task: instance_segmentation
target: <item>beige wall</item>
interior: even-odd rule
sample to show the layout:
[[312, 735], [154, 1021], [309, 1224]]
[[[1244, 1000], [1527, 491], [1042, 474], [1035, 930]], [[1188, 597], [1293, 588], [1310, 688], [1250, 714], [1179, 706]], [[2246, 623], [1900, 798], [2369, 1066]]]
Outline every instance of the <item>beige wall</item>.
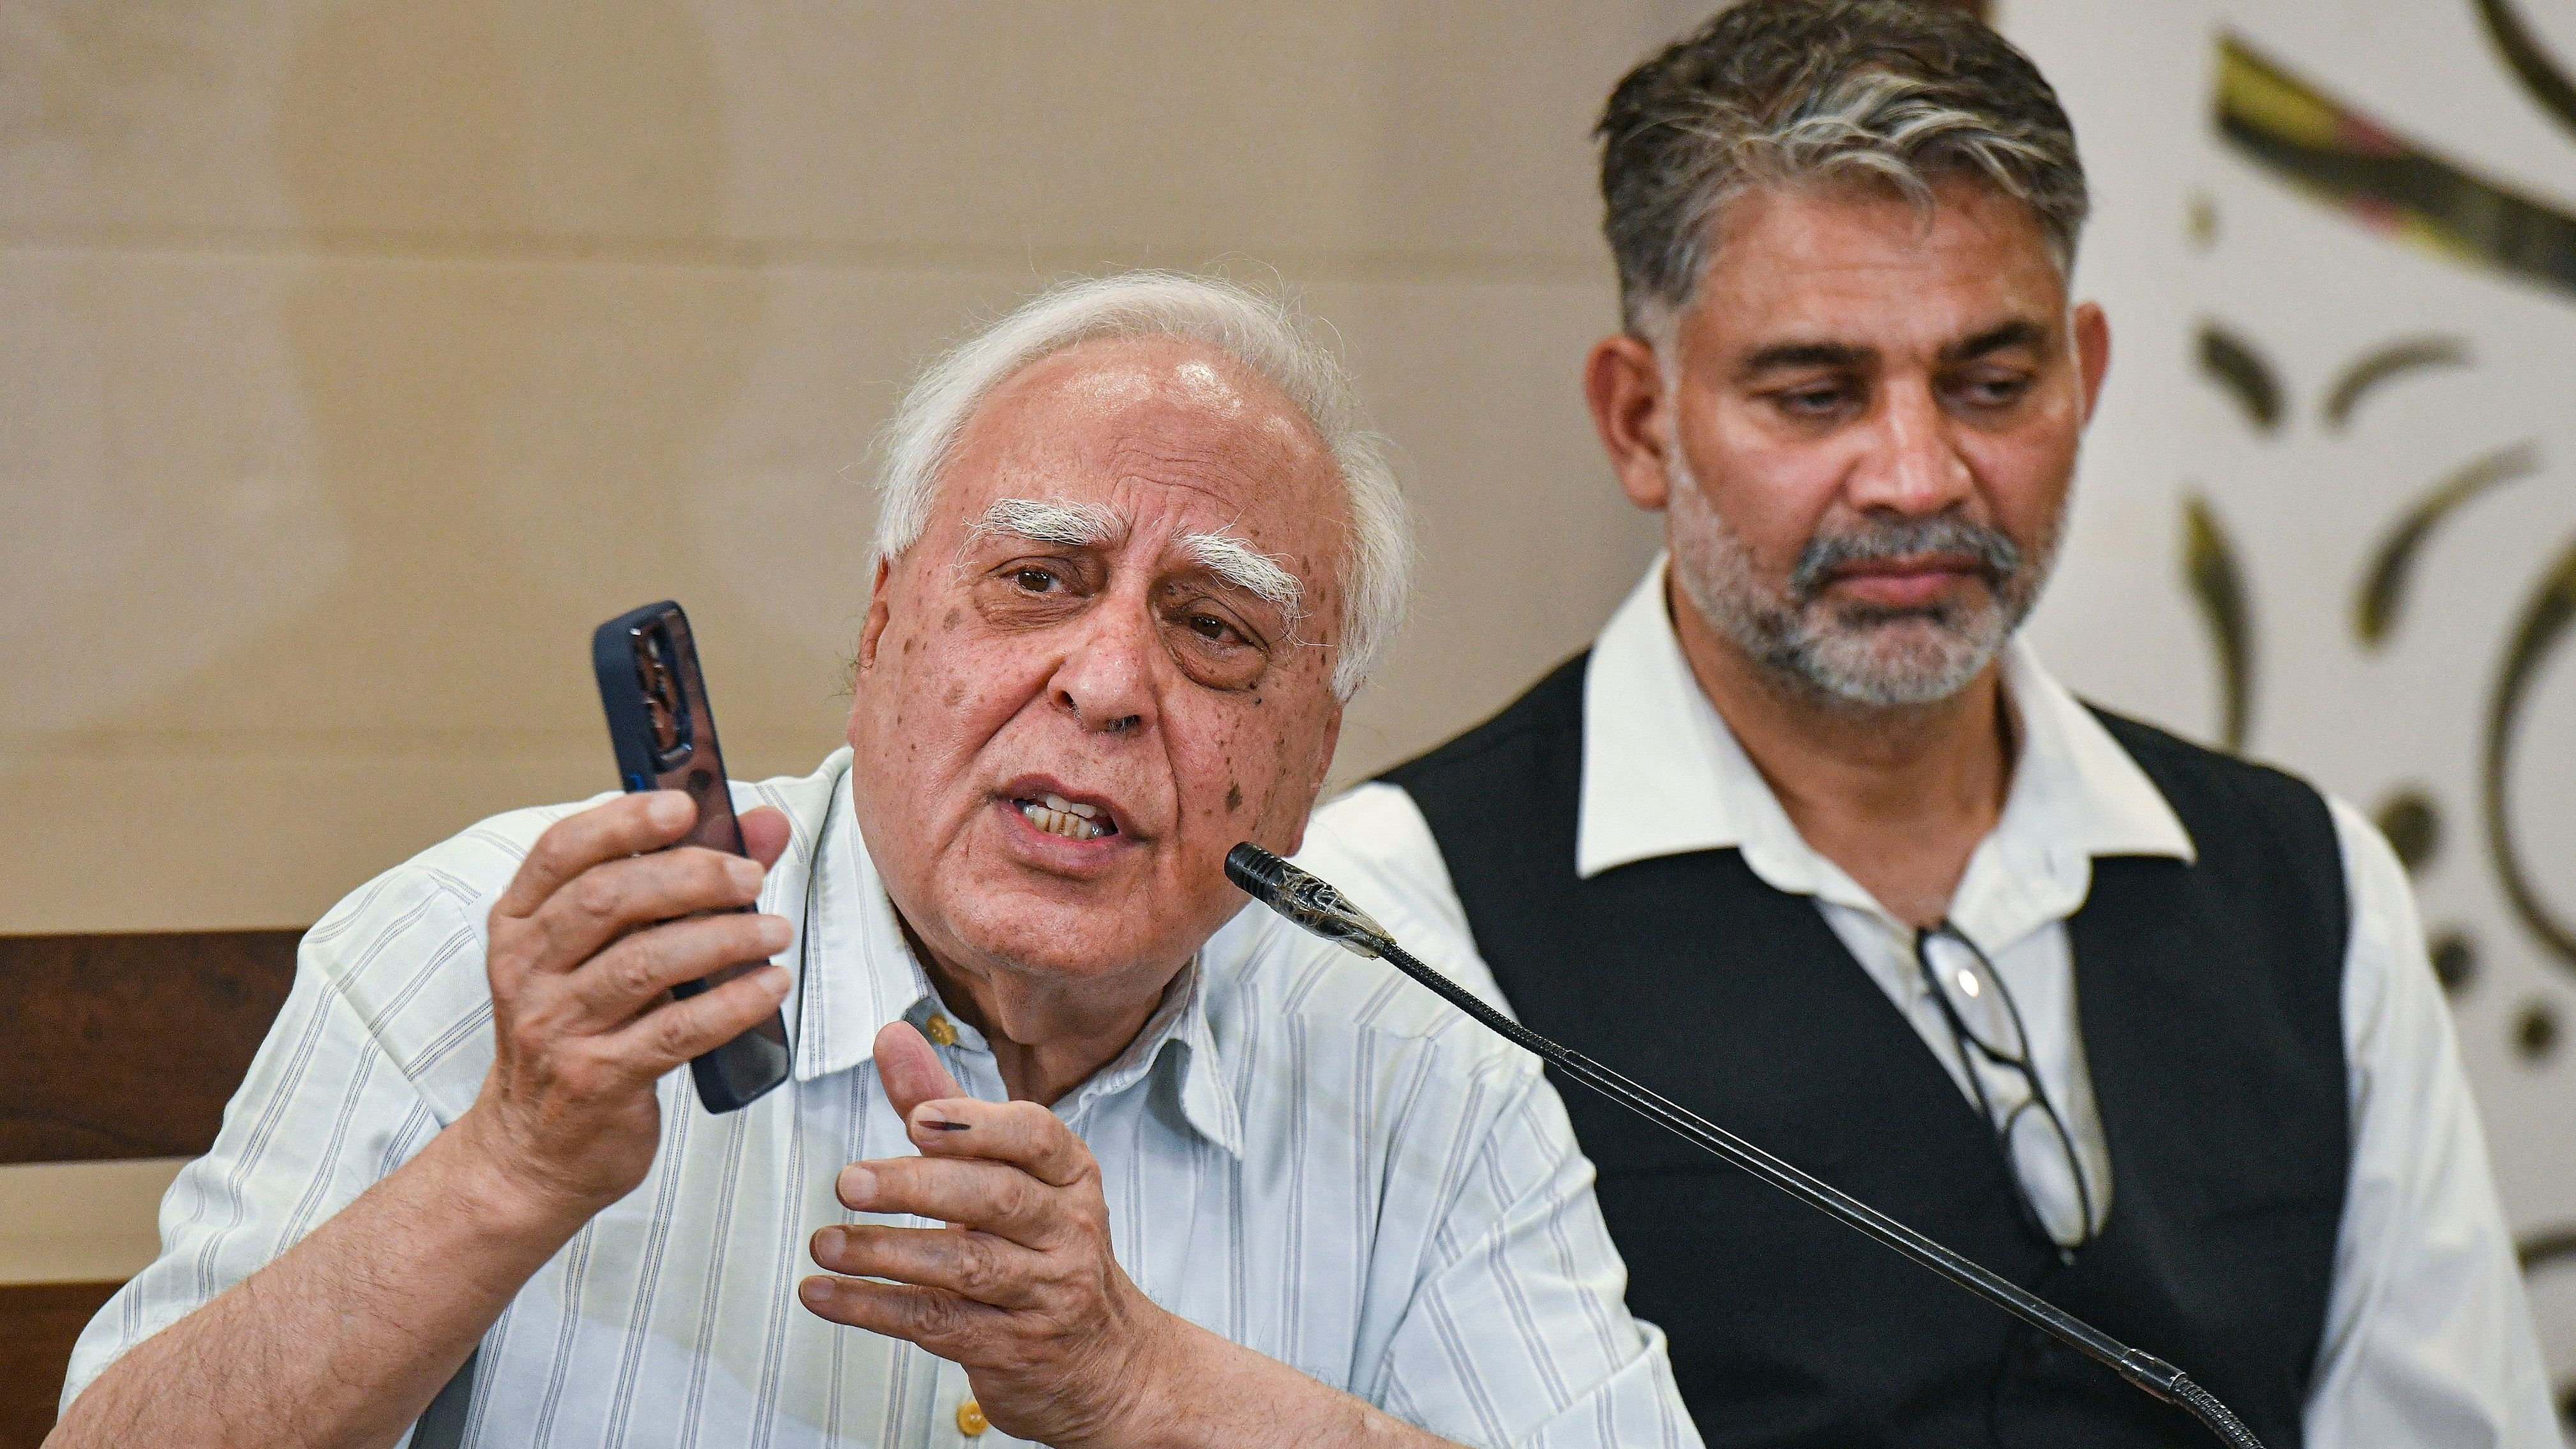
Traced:
[[1613, 316], [1584, 134], [1610, 81], [1696, 6], [1350, 0], [1269, 6], [1034, 4], [390, 3], [135, 7], [65, 0], [0, 25], [0, 229], [0, 639], [0, 932], [302, 925], [363, 879], [482, 814], [613, 783], [584, 655], [590, 626], [632, 604], [676, 595], [696, 618], [736, 774], [801, 771], [839, 742], [841, 651], [865, 603], [866, 443], [924, 352], [1053, 278], [1135, 264], [1209, 267], [1286, 284], [1340, 331], [1380, 425], [1400, 444], [1427, 557], [1414, 624], [1348, 723], [1338, 775], [1349, 780], [1476, 719], [1589, 635], [1653, 545], [1601, 466], [1574, 388], [1576, 359]]

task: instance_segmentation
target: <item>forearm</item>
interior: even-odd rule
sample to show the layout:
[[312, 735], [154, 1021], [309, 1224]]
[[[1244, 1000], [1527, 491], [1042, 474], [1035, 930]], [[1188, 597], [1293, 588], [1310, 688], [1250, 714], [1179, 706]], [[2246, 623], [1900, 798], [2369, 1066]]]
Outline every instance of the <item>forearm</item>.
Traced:
[[381, 1446], [394, 1443], [456, 1371], [509, 1300], [580, 1225], [580, 1212], [542, 1205], [488, 1166], [462, 1120], [268, 1266], [130, 1351], [78, 1397], [47, 1442], [49, 1449], [158, 1443], [218, 1446]]
[[1354, 1396], [1312, 1378], [1288, 1365], [1192, 1324], [1180, 1323], [1170, 1349], [1185, 1368], [1155, 1379], [1172, 1387], [1147, 1406], [1115, 1449], [1369, 1449], [1445, 1449], [1451, 1442], [1400, 1420]]

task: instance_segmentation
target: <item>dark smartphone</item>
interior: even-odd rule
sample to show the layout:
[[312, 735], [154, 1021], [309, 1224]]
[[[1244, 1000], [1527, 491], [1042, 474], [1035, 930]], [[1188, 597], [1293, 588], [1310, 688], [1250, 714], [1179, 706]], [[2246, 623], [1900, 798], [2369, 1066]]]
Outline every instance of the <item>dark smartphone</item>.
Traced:
[[[593, 639], [594, 666], [622, 781], [628, 792], [673, 788], [686, 791], [698, 806], [695, 825], [681, 843], [747, 855], [733, 808], [714, 724], [686, 615], [676, 603], [667, 601], [642, 607], [598, 626]], [[735, 1111], [779, 1085], [790, 1074], [791, 1052], [783, 1017], [774, 1010], [768, 1019], [690, 1062], [699, 1097], [711, 1114]], [[689, 997], [765, 964], [757, 960], [724, 968], [704, 978], [673, 987], [675, 997]]]

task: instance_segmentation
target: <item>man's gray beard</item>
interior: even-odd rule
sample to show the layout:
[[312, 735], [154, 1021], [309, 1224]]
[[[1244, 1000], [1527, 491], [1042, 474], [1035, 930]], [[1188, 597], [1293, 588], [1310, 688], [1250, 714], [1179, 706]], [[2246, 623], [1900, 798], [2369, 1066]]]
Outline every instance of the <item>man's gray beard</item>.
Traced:
[[[1947, 515], [1911, 520], [1871, 519], [1846, 532], [1812, 538], [1801, 552], [1784, 595], [1764, 586], [1744, 540], [1708, 503], [1685, 464], [1676, 456], [1669, 465], [1676, 583], [1692, 607], [1749, 657], [1827, 702], [1875, 711], [1947, 701], [1965, 688], [1995, 659], [2032, 608], [2053, 562], [2064, 514], [2053, 522], [2035, 557], [2029, 558], [2003, 533]], [[1966, 555], [1984, 562], [1990, 587], [1969, 600], [1898, 609], [1858, 604], [1833, 606], [1820, 598], [1831, 571], [1851, 563], [1937, 553]]]

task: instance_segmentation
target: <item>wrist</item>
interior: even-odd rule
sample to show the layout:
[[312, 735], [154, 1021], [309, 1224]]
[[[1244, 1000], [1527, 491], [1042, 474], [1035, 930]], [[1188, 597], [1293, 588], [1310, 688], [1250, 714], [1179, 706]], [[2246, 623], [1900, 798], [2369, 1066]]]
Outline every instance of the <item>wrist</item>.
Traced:
[[1105, 1431], [1091, 1441], [1102, 1449], [1174, 1449], [1203, 1442], [1192, 1430], [1205, 1418], [1204, 1410], [1226, 1369], [1222, 1355], [1238, 1346], [1148, 1302], [1149, 1318], [1131, 1338], [1128, 1350], [1103, 1380], [1116, 1394]]
[[494, 1236], [531, 1245], [543, 1243], [548, 1255], [607, 1204], [591, 1202], [560, 1184], [553, 1175], [509, 1150], [485, 1102], [479, 1101], [435, 1139], [426, 1152], [444, 1148], [448, 1157], [445, 1187], [457, 1207]]
[[1109, 1378], [1123, 1390], [1113, 1425], [1081, 1441], [1085, 1449], [1207, 1449], [1216, 1446], [1409, 1445], [1444, 1444], [1350, 1394], [1322, 1383], [1293, 1367], [1178, 1316], [1164, 1313], [1160, 1333], [1129, 1353], [1126, 1372]]

